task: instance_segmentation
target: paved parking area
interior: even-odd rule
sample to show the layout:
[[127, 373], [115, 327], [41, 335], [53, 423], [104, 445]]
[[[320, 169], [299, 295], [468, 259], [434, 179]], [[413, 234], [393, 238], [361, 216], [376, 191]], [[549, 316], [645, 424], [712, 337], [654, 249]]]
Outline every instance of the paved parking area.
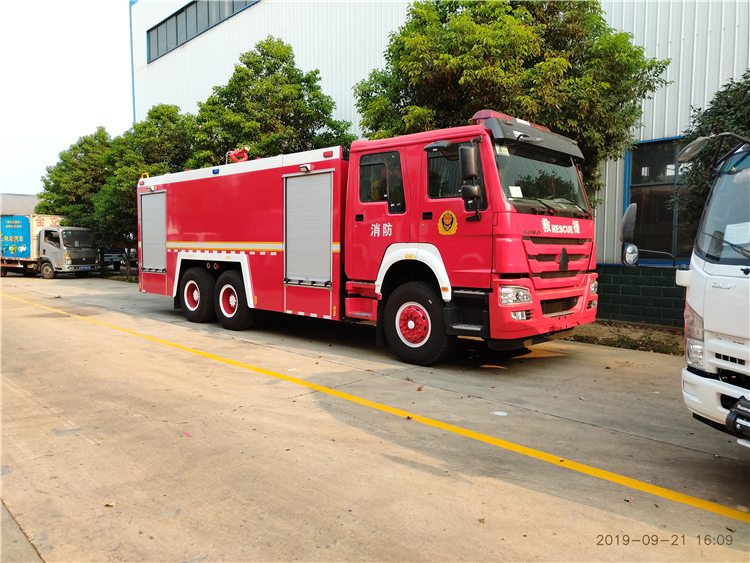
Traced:
[[43, 561], [254, 561], [258, 560], [481, 561], [748, 561], [750, 448], [691, 419], [678, 390], [682, 358], [568, 342], [547, 343], [520, 357], [488, 351], [478, 341], [465, 340], [448, 362], [428, 369], [399, 363], [386, 348], [375, 348], [373, 328], [279, 315], [264, 329], [231, 334], [216, 324], [188, 324], [169, 298], [138, 294], [137, 285], [93, 278], [45, 280], [7, 276], [2, 281], [2, 500]]

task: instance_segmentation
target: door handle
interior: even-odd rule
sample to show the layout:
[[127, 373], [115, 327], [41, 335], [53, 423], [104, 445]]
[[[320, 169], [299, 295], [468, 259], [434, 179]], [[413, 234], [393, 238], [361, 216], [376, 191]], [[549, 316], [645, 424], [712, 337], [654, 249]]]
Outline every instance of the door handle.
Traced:
[[422, 215], [422, 219], [425, 220], [431, 220], [433, 217], [433, 213], [431, 212], [423, 212]]
[[356, 221], [360, 222], [364, 220], [363, 214], [356, 214], [355, 217], [355, 221]]

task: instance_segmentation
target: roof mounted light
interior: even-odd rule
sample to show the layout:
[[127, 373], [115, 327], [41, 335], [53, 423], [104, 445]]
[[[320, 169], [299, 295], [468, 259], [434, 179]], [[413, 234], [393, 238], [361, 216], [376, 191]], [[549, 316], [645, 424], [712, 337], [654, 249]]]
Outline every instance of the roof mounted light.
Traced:
[[510, 123], [518, 123], [546, 131], [551, 131], [546, 127], [542, 126], [520, 119], [492, 110], [481, 110], [474, 114], [472, 121], [474, 125], [479, 125], [484, 123], [487, 119], [494, 118], [504, 120]]

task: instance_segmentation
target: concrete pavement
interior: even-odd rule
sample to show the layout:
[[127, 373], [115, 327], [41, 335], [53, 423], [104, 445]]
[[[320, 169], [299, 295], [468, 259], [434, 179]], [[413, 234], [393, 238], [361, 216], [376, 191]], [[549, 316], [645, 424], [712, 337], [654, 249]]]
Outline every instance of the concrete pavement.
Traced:
[[[679, 395], [679, 358], [565, 342], [548, 343], [517, 359], [489, 352], [469, 341], [444, 365], [424, 369], [399, 363], [386, 350], [373, 348], [371, 329], [284, 317], [265, 330], [229, 334], [216, 325], [190, 325], [171, 306], [171, 299], [139, 295], [133, 285], [103, 280], [30, 280], [3, 278], [3, 499], [44, 561], [370, 560], [375, 561], [608, 560], [743, 561], [747, 559], [748, 523], [474, 439], [474, 432], [740, 511], [750, 504], [746, 477], [750, 455], [733, 440], [691, 420]], [[464, 434], [420, 421], [419, 416], [468, 431]], [[317, 385], [363, 400], [358, 402], [305, 386]], [[399, 411], [372, 408], [367, 400]]]

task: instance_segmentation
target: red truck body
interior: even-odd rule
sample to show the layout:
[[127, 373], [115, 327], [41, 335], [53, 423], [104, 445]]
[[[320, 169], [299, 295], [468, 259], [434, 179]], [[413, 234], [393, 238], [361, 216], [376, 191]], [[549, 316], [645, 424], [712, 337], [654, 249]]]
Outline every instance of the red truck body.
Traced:
[[[172, 296], [191, 321], [202, 322], [217, 318], [227, 329], [247, 329], [263, 310], [342, 321], [375, 321], [379, 344], [387, 340], [402, 360], [425, 365], [444, 358], [457, 336], [481, 337], [494, 349], [518, 348], [595, 319], [596, 290], [594, 226], [577, 169], [572, 163], [581, 154], [573, 142], [519, 120], [493, 113], [475, 116], [476, 125], [433, 131], [378, 141], [356, 141], [346, 161], [341, 146], [237, 163], [140, 180], [138, 188], [139, 224], [139, 280], [141, 292]], [[533, 197], [533, 190], [548, 190], [550, 185], [568, 197]], [[505, 160], [510, 159], [514, 179], [503, 178]]]

